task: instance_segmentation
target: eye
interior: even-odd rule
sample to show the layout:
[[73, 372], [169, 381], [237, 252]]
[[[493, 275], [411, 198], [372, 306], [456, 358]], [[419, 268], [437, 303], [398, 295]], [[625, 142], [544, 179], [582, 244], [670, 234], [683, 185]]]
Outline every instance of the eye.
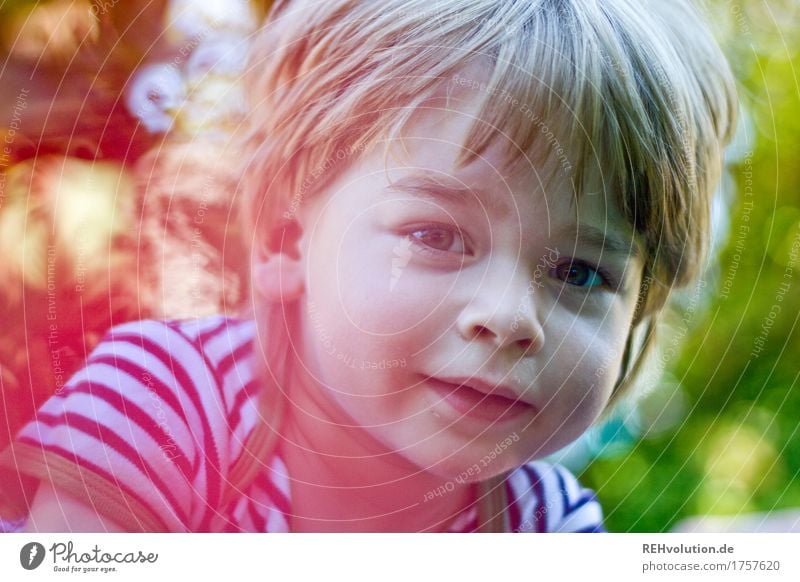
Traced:
[[577, 261], [563, 263], [555, 267], [554, 273], [557, 278], [573, 286], [585, 288], [590, 288], [603, 286], [608, 284], [608, 279], [604, 275], [601, 270], [593, 268], [585, 263]]
[[467, 252], [464, 240], [458, 229], [441, 225], [431, 225], [429, 226], [419, 227], [408, 234], [413, 241], [431, 250], [438, 252], [464, 254]]

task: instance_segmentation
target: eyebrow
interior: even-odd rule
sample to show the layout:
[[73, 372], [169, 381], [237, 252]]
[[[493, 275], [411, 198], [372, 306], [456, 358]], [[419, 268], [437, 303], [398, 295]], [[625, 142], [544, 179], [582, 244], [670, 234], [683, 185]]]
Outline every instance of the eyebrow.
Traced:
[[401, 191], [423, 199], [435, 201], [444, 201], [462, 206], [473, 203], [477, 200], [484, 206], [494, 210], [497, 206], [496, 201], [483, 190], [468, 187], [462, 184], [452, 183], [447, 183], [432, 176], [423, 174], [401, 178], [389, 184], [389, 191]]
[[[422, 174], [401, 178], [391, 183], [388, 188], [390, 191], [404, 192], [423, 199], [435, 201], [445, 201], [462, 206], [473, 202], [476, 197], [485, 207], [493, 209], [497, 207], [497, 202], [480, 189], [474, 189], [460, 184], [446, 183], [431, 175]], [[555, 233], [557, 238], [571, 238], [578, 245], [596, 248], [606, 255], [628, 256], [632, 259], [642, 259], [643, 255], [639, 242], [632, 236], [627, 239], [616, 235], [612, 225], [605, 229], [586, 224], [580, 224], [576, 226], [569, 226]]]
[[580, 224], [576, 226], [570, 226], [559, 231], [560, 238], [572, 238], [578, 245], [597, 248], [604, 254], [628, 256], [632, 259], [643, 259], [643, 254], [639, 243], [633, 235], [628, 238], [623, 238], [616, 235], [615, 231], [611, 225], [605, 229], [586, 224]]

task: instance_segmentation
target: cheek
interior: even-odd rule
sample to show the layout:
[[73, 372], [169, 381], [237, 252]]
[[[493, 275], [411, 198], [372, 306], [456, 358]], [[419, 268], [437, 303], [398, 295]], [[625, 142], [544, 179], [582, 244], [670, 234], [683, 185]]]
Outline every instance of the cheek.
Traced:
[[[326, 381], [344, 391], [357, 393], [367, 391], [377, 385], [376, 378], [391, 371], [400, 373], [411, 364], [413, 355], [420, 347], [411, 338], [416, 332], [419, 320], [413, 309], [413, 295], [393, 293], [388, 290], [390, 270], [382, 269], [374, 251], [366, 250], [355, 257], [349, 252], [333, 252], [319, 253], [314, 260], [309, 261], [308, 286], [305, 299], [305, 354], [314, 354], [315, 359], [308, 362]], [[364, 386], [357, 386], [362, 378]]]
[[548, 383], [552, 388], [550, 398], [561, 402], [563, 415], [578, 424], [587, 426], [591, 424], [604, 409], [609, 399], [620, 369], [625, 340], [625, 336], [617, 332], [618, 326], [603, 326], [599, 329], [587, 324], [580, 327], [574, 326], [569, 338], [565, 338], [552, 358], [553, 368]]
[[590, 418], [590, 422], [594, 422], [605, 409], [612, 394], [614, 386], [619, 375], [624, 345], [624, 340], [603, 341], [598, 338], [592, 342], [584, 369], [584, 378], [592, 385], [591, 396], [588, 400], [586, 413]]
[[369, 246], [364, 244], [362, 235], [356, 237], [354, 228], [337, 242], [321, 248], [309, 263], [309, 294], [317, 305], [325, 305], [327, 310], [334, 314], [343, 326], [342, 333], [364, 334], [376, 339], [412, 333], [417, 329], [439, 321], [451, 281], [445, 281], [420, 269], [407, 247], [397, 245], [397, 238], [384, 234], [371, 237]]

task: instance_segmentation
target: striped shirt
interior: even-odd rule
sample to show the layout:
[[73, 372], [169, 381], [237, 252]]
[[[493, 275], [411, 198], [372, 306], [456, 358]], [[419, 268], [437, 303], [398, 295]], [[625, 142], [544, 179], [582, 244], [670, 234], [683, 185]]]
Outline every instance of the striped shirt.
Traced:
[[[0, 520], [10, 523], [26, 514], [26, 503], [40, 480], [52, 481], [58, 489], [71, 494], [130, 531], [287, 532], [291, 513], [290, 477], [278, 449], [257, 466], [256, 476], [239, 487], [235, 470], [238, 460], [255, 449], [251, 446], [256, 434], [265, 432], [255, 369], [255, 323], [249, 320], [217, 316], [195, 320], [137, 321], [112, 328], [89, 356], [85, 366], [58, 392], [45, 403], [0, 457], [3, 485], [0, 495]], [[504, 483], [510, 529], [519, 532], [603, 532], [601, 509], [592, 491], [582, 488], [566, 468], [534, 461], [510, 473]], [[476, 501], [453, 520], [449, 531], [470, 532], [479, 529]]]

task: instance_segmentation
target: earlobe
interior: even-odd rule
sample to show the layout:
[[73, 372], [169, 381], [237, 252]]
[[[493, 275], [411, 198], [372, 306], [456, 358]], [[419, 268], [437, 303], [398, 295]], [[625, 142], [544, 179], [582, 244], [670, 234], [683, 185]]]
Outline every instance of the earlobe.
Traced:
[[304, 291], [304, 283], [303, 270], [301, 262], [282, 253], [278, 253], [265, 258], [253, 265], [253, 284], [256, 290], [263, 299], [270, 302], [276, 302], [287, 303], [299, 299]]

